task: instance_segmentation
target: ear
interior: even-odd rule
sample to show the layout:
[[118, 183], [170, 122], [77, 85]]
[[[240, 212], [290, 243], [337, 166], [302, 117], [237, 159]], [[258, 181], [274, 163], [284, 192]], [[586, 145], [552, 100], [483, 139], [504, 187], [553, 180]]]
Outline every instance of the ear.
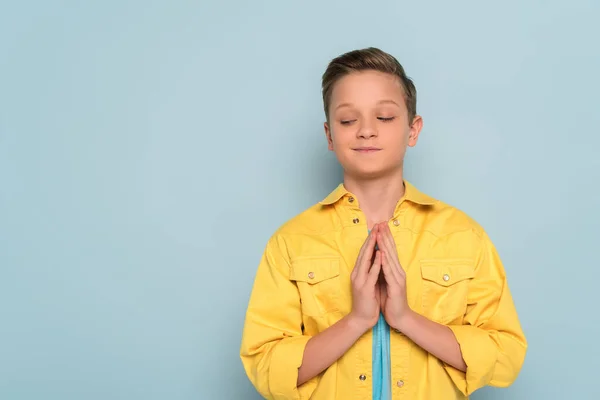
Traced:
[[418, 138], [420, 133], [423, 126], [423, 120], [421, 116], [417, 115], [414, 118], [410, 127], [410, 129], [408, 141], [408, 146], [413, 147], [417, 144]]
[[330, 128], [328, 122], [325, 122], [324, 125], [325, 134], [327, 139], [328, 145], [328, 150], [333, 151], [333, 142]]

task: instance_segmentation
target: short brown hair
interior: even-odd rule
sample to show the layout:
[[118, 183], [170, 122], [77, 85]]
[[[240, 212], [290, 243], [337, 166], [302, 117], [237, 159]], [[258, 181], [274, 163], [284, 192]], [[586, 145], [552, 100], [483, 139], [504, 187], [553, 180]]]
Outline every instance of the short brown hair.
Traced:
[[334, 85], [338, 81], [343, 77], [351, 73], [360, 71], [373, 70], [394, 75], [398, 78], [403, 89], [405, 101], [408, 113], [408, 122], [410, 126], [416, 114], [416, 106], [417, 96], [416, 89], [413, 82], [406, 74], [403, 67], [395, 57], [377, 48], [369, 47], [369, 48], [354, 50], [341, 55], [331, 61], [322, 77], [322, 92], [325, 115], [327, 120], [329, 120], [329, 105]]

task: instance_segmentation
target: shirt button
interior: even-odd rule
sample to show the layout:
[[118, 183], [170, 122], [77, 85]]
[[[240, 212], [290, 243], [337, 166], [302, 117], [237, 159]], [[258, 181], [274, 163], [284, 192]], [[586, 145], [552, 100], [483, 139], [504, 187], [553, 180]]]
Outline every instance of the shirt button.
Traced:
[[353, 221], [354, 224], [358, 224], [359, 223], [359, 219], [358, 218], [354, 218]]
[[394, 219], [393, 222], [394, 226], [399, 226], [400, 223], [399, 222], [397, 219]]
[[448, 274], [444, 274], [443, 276], [443, 280], [446, 281], [446, 282], [450, 280], [450, 276]]
[[359, 377], [359, 378], [361, 381], [365, 381], [366, 380], [366, 376], [363, 374], [362, 373]]
[[397, 380], [397, 386], [399, 387], [403, 387], [404, 385], [404, 384], [403, 380], [399, 380], [398, 382]]
[[310, 279], [314, 279], [315, 274], [313, 273], [315, 272], [309, 272], [308, 274], [308, 278]]
[[348, 201], [351, 203], [355, 202], [354, 201], [354, 198], [353, 197], [349, 197]]

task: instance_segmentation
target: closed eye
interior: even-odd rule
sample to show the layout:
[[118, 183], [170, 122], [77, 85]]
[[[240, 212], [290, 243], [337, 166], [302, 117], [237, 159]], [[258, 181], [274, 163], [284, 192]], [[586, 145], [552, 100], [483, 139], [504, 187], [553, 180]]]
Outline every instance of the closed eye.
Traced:
[[343, 125], [349, 125], [357, 120], [343, 120], [339, 122]]
[[390, 122], [394, 120], [396, 118], [394, 117], [378, 117], [379, 120], [385, 122]]

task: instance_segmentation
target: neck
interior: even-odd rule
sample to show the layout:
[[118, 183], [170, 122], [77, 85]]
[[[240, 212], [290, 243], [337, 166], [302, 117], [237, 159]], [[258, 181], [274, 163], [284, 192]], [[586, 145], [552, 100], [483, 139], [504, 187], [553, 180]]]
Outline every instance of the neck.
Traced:
[[401, 168], [392, 174], [368, 180], [352, 177], [344, 175], [344, 185], [348, 191], [352, 192], [356, 197], [367, 220], [369, 230], [376, 223], [390, 220], [395, 210], [397, 203], [404, 194], [405, 190], [403, 182], [403, 172]]

